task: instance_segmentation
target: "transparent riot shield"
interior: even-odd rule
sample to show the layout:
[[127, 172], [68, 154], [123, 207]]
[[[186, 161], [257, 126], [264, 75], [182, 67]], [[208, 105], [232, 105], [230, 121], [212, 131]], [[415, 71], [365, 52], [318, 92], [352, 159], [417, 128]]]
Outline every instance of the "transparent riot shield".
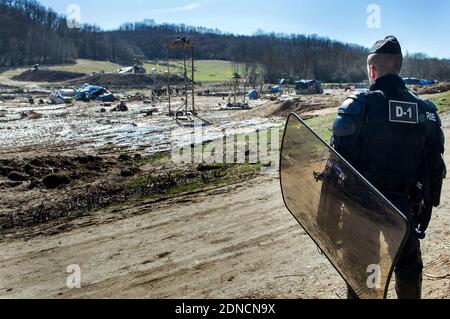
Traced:
[[407, 238], [409, 226], [406, 217], [399, 211], [377, 190], [317, 135], [296, 115], [292, 114], [289, 118], [285, 130], [282, 149], [280, 174], [283, 196], [286, 206], [360, 299], [381, 299], [386, 298], [394, 266]]

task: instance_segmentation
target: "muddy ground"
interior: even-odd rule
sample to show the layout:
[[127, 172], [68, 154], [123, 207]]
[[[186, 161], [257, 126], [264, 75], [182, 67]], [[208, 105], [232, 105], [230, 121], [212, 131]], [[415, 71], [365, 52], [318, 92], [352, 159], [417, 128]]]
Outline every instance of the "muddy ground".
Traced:
[[[145, 112], [151, 106], [139, 101], [129, 103], [130, 112], [122, 114], [98, 112], [103, 106], [96, 102], [75, 104], [67, 106], [41, 106], [28, 104], [28, 92], [0, 100], [0, 200], [0, 298], [104, 298], [113, 297], [136, 298], [345, 298], [345, 284], [285, 208], [281, 198], [278, 176], [275, 172], [262, 174], [260, 165], [175, 165], [167, 152], [175, 143], [186, 144], [187, 127], [181, 128], [167, 114], [167, 103], [158, 104], [159, 112], [149, 117]], [[253, 109], [245, 111], [223, 111], [224, 99], [200, 97], [198, 103], [201, 116], [213, 125], [205, 129], [203, 142], [214, 139], [224, 130], [231, 134], [241, 134], [250, 130], [282, 125], [284, 115], [291, 110], [315, 116], [334, 112], [337, 105], [346, 95], [342, 91], [320, 97], [303, 97], [285, 102], [257, 101], [252, 103]], [[450, 183], [446, 182], [441, 209], [437, 210], [424, 246], [425, 272], [424, 297], [429, 298], [450, 298], [449, 205]], [[81, 267], [81, 289], [67, 289], [67, 267], [75, 264]], [[450, 117], [445, 116], [446, 135], [450, 138]]]

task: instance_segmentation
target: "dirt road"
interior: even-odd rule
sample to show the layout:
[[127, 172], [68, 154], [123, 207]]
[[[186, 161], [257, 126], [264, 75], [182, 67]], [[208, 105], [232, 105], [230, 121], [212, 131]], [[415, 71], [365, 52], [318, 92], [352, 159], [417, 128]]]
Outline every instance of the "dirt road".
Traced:
[[[103, 298], [114, 297], [137, 298], [345, 298], [345, 284], [285, 209], [281, 198], [277, 176], [263, 176], [240, 185], [228, 186], [201, 194], [187, 196], [159, 204], [138, 203], [99, 211], [90, 216], [69, 222], [49, 224], [13, 234], [0, 241], [0, 298], [7, 298]], [[450, 298], [450, 200], [450, 183], [446, 180], [441, 209], [436, 211], [428, 237], [423, 244], [425, 269], [424, 298]], [[67, 266], [76, 264], [81, 268], [81, 289], [68, 289], [66, 283], [68, 277]], [[449, 117], [446, 117], [446, 134], [450, 142]], [[446, 162], [450, 163], [450, 152], [447, 152]]]

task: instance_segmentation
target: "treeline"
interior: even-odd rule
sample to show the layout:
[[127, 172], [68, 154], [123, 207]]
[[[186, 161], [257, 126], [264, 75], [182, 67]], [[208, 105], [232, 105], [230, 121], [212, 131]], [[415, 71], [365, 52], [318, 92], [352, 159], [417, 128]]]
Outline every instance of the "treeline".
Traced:
[[82, 58], [123, 62], [130, 60], [135, 53], [139, 52], [139, 48], [134, 46], [125, 39], [118, 37], [113, 33], [104, 32], [97, 27], [89, 25], [84, 25], [79, 29], [69, 28], [66, 17], [58, 14], [52, 10], [46, 8], [34, 0], [0, 0], [0, 67], [22, 66], [33, 64], [59, 64], [72, 62], [78, 58]]
[[[215, 59], [245, 62], [247, 71], [251, 72], [253, 77], [263, 77], [268, 82], [274, 82], [282, 78], [288, 79], [313, 78], [328, 82], [358, 82], [366, 79], [366, 69], [365, 64], [368, 50], [364, 47], [342, 43], [318, 36], [290, 35], [258, 32], [252, 36], [242, 36], [225, 33], [212, 29], [169, 24], [157, 24], [152, 20], [135, 23], [127, 23], [113, 31], [104, 31], [97, 27], [85, 24], [79, 29], [70, 29], [66, 18], [32, 0], [0, 0], [0, 66], [6, 67], [36, 64], [54, 64], [69, 63], [78, 58], [101, 60], [107, 60], [122, 64], [132, 64], [135, 57], [141, 56], [151, 60], [162, 59], [166, 57], [165, 42], [178, 36], [187, 36], [193, 39], [197, 45], [196, 54], [197, 59]], [[406, 56], [404, 72], [404, 76], [446, 80], [450, 79], [450, 60], [431, 59], [422, 54]], [[181, 58], [184, 52], [171, 52], [171, 58]]]
[[443, 60], [432, 58], [430, 58], [426, 55], [422, 53], [418, 53], [416, 54], [406, 54], [405, 58], [404, 65], [402, 72], [402, 76], [407, 77], [414, 77], [422, 79], [431, 79], [445, 81], [450, 81], [450, 59]]

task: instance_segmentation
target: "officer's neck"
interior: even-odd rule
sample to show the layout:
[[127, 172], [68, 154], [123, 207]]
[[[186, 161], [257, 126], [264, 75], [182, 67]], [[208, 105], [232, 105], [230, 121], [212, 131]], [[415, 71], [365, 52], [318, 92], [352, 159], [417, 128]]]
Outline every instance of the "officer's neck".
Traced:
[[384, 92], [390, 95], [395, 95], [399, 93], [404, 91], [406, 88], [406, 86], [403, 80], [399, 75], [393, 74], [387, 74], [377, 78], [376, 81], [372, 84], [370, 89], [371, 91], [375, 91], [379, 90]]

